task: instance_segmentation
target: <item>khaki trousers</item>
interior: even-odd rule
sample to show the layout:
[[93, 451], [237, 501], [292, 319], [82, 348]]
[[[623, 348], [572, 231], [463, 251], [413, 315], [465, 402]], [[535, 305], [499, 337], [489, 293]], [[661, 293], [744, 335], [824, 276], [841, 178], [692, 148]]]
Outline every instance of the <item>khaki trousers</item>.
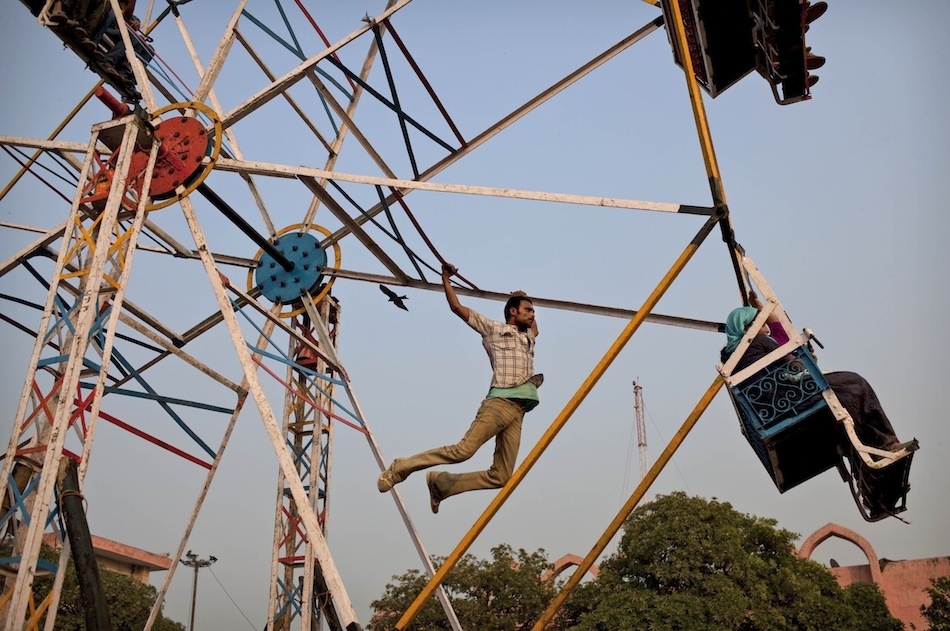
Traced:
[[397, 458], [392, 465], [395, 481], [400, 482], [416, 471], [439, 465], [460, 463], [469, 459], [491, 438], [495, 436], [495, 447], [492, 465], [488, 470], [457, 474], [442, 472], [436, 477], [435, 484], [442, 498], [471, 490], [501, 488], [512, 475], [520, 444], [524, 409], [518, 404], [508, 399], [496, 398], [487, 398], [482, 403], [469, 429], [458, 443], [429, 450], [407, 458]]

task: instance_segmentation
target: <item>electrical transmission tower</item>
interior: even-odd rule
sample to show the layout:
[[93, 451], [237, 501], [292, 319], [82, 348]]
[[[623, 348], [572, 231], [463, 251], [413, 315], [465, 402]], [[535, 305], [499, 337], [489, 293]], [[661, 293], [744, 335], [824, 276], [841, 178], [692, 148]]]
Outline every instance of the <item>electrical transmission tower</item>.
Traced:
[[640, 481], [646, 477], [647, 469], [647, 439], [644, 418], [642, 386], [639, 385], [637, 381], [633, 381], [634, 401], [638, 447]]

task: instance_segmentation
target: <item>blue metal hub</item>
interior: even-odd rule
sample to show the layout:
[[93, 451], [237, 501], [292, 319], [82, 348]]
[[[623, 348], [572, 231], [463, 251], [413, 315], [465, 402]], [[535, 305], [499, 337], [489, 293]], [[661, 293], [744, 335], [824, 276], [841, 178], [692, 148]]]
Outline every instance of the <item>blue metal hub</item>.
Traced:
[[326, 250], [320, 245], [316, 236], [303, 232], [291, 232], [279, 236], [272, 242], [276, 249], [294, 266], [289, 272], [267, 252], [262, 252], [255, 276], [256, 282], [264, 297], [272, 301], [286, 304], [293, 302], [305, 294], [316, 289], [322, 279], [324, 270], [328, 261]]

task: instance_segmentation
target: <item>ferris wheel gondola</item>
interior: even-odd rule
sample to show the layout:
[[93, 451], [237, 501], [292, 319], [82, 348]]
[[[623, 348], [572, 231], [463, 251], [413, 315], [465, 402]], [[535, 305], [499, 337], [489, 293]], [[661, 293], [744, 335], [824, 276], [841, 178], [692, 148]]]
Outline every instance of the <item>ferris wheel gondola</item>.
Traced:
[[[743, 257], [742, 261], [750, 279], [765, 295], [766, 301], [750, 323], [738, 344], [717, 368], [724, 380], [739, 419], [742, 432], [780, 492], [784, 492], [834, 467], [848, 484], [859, 511], [866, 521], [878, 521], [905, 511], [911, 463], [919, 445], [916, 440], [886, 444], [868, 444], [870, 431], [858, 429], [868, 422], [859, 415], [870, 416], [869, 410], [878, 406], [875, 394], [868, 395], [872, 402], [863, 405], [845, 404], [853, 398], [852, 385], [870, 391], [870, 386], [855, 373], [822, 373], [812, 348], [814, 336], [810, 329], [797, 332], [777, 298], [751, 260]], [[776, 340], [774, 350], [750, 363], [743, 361], [762, 326], [772, 320], [789, 339], [780, 344]], [[843, 384], [844, 379], [861, 382]]]
[[[117, 20], [108, 0], [95, 2], [75, 3], [67, 10], [54, 0], [22, 0], [33, 15], [53, 33], [94, 72], [117, 91], [126, 102], [137, 103], [142, 97], [126, 55], [125, 45], [122, 39]], [[135, 55], [146, 65], [156, 54], [148, 37], [134, 28], [129, 28], [129, 35]]]

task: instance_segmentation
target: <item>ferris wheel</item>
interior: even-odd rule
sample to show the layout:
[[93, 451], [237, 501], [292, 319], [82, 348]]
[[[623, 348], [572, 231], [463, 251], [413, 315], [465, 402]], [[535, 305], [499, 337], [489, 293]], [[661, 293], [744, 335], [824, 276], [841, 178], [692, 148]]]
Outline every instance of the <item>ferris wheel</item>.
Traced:
[[[61, 578], [70, 549], [57, 476], [62, 462], [75, 461], [81, 487], [89, 464], [106, 458], [92, 444], [104, 427], [161, 455], [138, 465], [159, 480], [165, 466], [190, 474], [192, 506], [183, 517], [174, 559], [183, 558], [240, 418], [257, 415], [279, 467], [270, 560], [267, 629], [362, 628], [328, 537], [336, 432], [360, 434], [380, 471], [388, 464], [347, 369], [346, 324], [349, 312], [391, 309], [381, 294], [377, 305], [343, 304], [340, 285], [378, 286], [396, 302], [442, 288], [437, 272], [458, 253], [443, 243], [481, 249], [483, 260], [500, 257], [519, 243], [498, 214], [466, 236], [432, 217], [434, 208], [469, 199], [590, 209], [633, 210], [688, 219], [697, 224], [670, 267], [637, 309], [576, 299], [570, 291], [532, 298], [542, 307], [630, 321], [475, 527], [437, 572], [401, 495], [390, 492], [408, 540], [431, 581], [400, 624], [407, 625], [419, 603], [434, 594], [454, 629], [461, 627], [440, 581], [514, 489], [644, 321], [720, 333], [720, 322], [652, 311], [707, 237], [718, 227], [726, 243], [726, 266], [742, 296], [754, 285], [768, 301], [761, 317], [774, 313], [795, 331], [780, 303], [735, 238], [698, 90], [717, 96], [754, 69], [765, 78], [781, 105], [809, 100], [818, 62], [804, 47], [803, 30], [794, 43], [775, 24], [794, 18], [810, 24], [809, 2], [781, 3], [784, 13], [756, 23], [743, 50], [723, 49], [723, 26], [707, 20], [697, 1], [648, 6], [648, 18], [550, 78], [519, 103], [492, 96], [511, 85], [473, 82], [464, 94], [445, 94], [428, 69], [435, 66], [442, 80], [454, 71], [431, 42], [419, 46], [417, 36], [426, 26], [421, 0], [389, 1], [374, 16], [347, 11], [328, 20], [302, 2], [151, 3], [24, 1], [25, 9], [101, 80], [47, 140], [3, 136], [0, 141], [15, 168], [1, 198], [21, 204], [27, 195], [50, 222], [5, 222], [18, 247], [3, 256], [4, 322], [35, 340], [5, 459], [4, 536], [11, 549], [5, 603], [8, 628], [27, 628], [57, 606], [59, 591], [53, 588], [42, 603], [32, 601], [33, 578], [44, 571]], [[713, 198], [707, 206], [447, 181], [453, 167], [666, 25], [674, 59], [686, 72]], [[751, 420], [743, 429], [781, 491], [835, 465], [850, 473], [858, 506], [876, 520], [902, 511], [914, 447], [898, 452], [831, 450], [808, 472], [784, 468], [796, 448], [758, 435]], [[698, 406], [693, 422], [725, 382], [743, 420], [762, 411], [749, 401], [746, 376], [727, 362]], [[455, 282], [460, 295], [504, 302], [508, 288], [485, 285], [466, 267]], [[851, 418], [832, 396], [824, 404], [818, 437]], [[59, 564], [42, 561], [38, 552], [50, 531], [63, 541]], [[153, 625], [176, 573], [171, 565], [146, 627]], [[895, 496], [886, 508], [866, 504], [882, 484]], [[793, 331], [788, 348], [806, 348], [812, 337]], [[697, 54], [696, 37], [703, 37], [708, 56]], [[162, 509], [146, 502], [141, 514]]]

